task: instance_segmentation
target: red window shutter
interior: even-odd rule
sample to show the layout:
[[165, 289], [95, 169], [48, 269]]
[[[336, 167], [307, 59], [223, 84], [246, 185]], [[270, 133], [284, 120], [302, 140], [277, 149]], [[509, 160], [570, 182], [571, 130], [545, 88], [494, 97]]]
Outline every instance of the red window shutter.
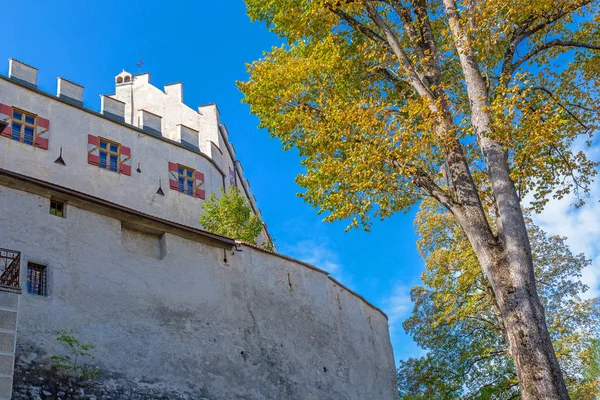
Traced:
[[12, 113], [12, 107], [9, 106], [4, 104], [0, 104], [0, 121], [6, 122], [8, 124], [7, 125], [4, 130], [0, 131], [0, 136], [11, 137], [11, 133]]
[[170, 187], [171, 189], [179, 191], [178, 176], [178, 164], [170, 162], [168, 163], [169, 167], [169, 181]]
[[125, 175], [131, 176], [131, 149], [128, 147], [120, 145], [120, 172]]
[[99, 149], [99, 140], [98, 136], [88, 135], [88, 163], [94, 165], [98, 166], [100, 164]]
[[197, 170], [194, 173], [196, 196], [197, 197], [201, 199], [205, 199], [205, 190], [203, 189], [204, 179], [204, 174]]
[[37, 123], [37, 129], [36, 133], [35, 142], [36, 147], [43, 149], [48, 149], [49, 136], [49, 120], [39, 117], [38, 116]]

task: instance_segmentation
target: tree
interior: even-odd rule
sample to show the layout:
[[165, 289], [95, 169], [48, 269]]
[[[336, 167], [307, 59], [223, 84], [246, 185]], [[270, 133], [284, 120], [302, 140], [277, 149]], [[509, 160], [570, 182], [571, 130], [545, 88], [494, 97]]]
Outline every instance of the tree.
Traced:
[[[200, 223], [207, 231], [224, 236], [248, 242], [253, 244], [257, 244], [257, 239], [263, 228], [263, 224], [261, 220], [252, 210], [247, 200], [236, 187], [229, 187], [228, 191], [221, 189], [221, 196], [217, 196], [215, 192], [206, 200], [202, 206], [203, 212], [200, 217]], [[261, 245], [267, 248], [272, 248], [271, 243], [266, 242]]]
[[573, 148], [575, 139], [592, 136], [598, 124], [597, 86], [600, 61], [598, 0], [493, 0], [246, 0], [250, 18], [265, 21], [271, 30], [287, 41], [249, 66], [250, 80], [238, 84], [260, 125], [282, 141], [285, 148], [297, 147], [307, 172], [298, 177], [305, 200], [326, 214], [325, 221], [351, 218], [350, 226], [368, 228], [371, 218], [385, 218], [431, 196], [450, 211], [462, 229], [490, 283], [507, 331], [507, 339], [524, 399], [568, 399], [567, 391], [552, 345], [535, 285], [531, 252], [520, 201], [526, 194], [534, 198], [534, 209], [541, 210], [548, 199], [576, 193], [582, 200], [598, 165]]
[[586, 364], [586, 368], [584, 372], [584, 376], [588, 379], [596, 381], [599, 386], [600, 384], [600, 339], [593, 339], [589, 351], [585, 354], [588, 358], [588, 362]]
[[[428, 199], [423, 204], [417, 218], [417, 229], [420, 236], [418, 247], [426, 262], [426, 272], [422, 275], [423, 286], [413, 287], [411, 294], [415, 305], [411, 317], [405, 321], [404, 327], [420, 346], [428, 351], [425, 357], [401, 361], [398, 373], [401, 398], [408, 399], [519, 399], [518, 382], [514, 364], [509, 356], [506, 329], [487, 278], [482, 272], [475, 255], [463, 233], [450, 214]], [[595, 378], [581, 373], [591, 367], [590, 353], [600, 329], [600, 303], [598, 299], [582, 299], [581, 295], [589, 289], [580, 282], [582, 270], [592, 264], [583, 254], [573, 255], [561, 236], [548, 237], [526, 214], [526, 226], [530, 238], [538, 292], [545, 311], [549, 330], [571, 398], [583, 400], [595, 400], [600, 394], [600, 382]]]

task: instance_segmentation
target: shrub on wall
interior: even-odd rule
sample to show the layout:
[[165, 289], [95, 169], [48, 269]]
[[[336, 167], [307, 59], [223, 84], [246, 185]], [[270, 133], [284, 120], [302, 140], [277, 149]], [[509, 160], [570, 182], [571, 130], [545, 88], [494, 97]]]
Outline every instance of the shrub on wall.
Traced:
[[[200, 223], [204, 229], [210, 232], [254, 244], [257, 244], [257, 239], [261, 232], [263, 227], [263, 223], [257, 215], [253, 212], [247, 200], [236, 187], [230, 187], [227, 191], [221, 188], [221, 196], [217, 196], [214, 192], [202, 205], [202, 213], [200, 217]], [[264, 242], [260, 245], [268, 249], [272, 249], [273, 245], [269, 242]]]

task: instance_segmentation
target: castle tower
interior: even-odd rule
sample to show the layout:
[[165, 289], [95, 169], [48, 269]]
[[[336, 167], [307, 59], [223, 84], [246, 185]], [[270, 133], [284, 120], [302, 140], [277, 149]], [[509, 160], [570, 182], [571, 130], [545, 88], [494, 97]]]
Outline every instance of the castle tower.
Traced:
[[[216, 105], [210, 104], [193, 109], [184, 104], [182, 83], [167, 84], [162, 90], [150, 84], [150, 74], [133, 75], [125, 70], [115, 76], [115, 93], [100, 96], [100, 113], [83, 106], [84, 86], [59, 77], [56, 94], [38, 90], [36, 68], [10, 59], [9, 76], [0, 76], [0, 345], [0, 400], [64, 396], [58, 392], [75, 393], [82, 398], [257, 399], [359, 399], [390, 400], [397, 397], [396, 376], [386, 314], [318, 267], [243, 242], [204, 231], [198, 221], [202, 203], [211, 194], [236, 185], [248, 199], [255, 213], [260, 213]], [[52, 356], [74, 356], [56, 334], [62, 332], [88, 346], [94, 358], [80, 357], [77, 365], [98, 374], [81, 386], [68, 369], [55, 373]]]

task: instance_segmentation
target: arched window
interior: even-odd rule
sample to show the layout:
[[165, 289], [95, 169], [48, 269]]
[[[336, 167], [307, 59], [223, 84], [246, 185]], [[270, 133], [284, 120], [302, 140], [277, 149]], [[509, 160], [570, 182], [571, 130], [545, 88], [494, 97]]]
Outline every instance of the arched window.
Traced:
[[124, 78], [124, 82], [130, 82], [131, 78], [128, 76], [127, 76]]
[[123, 79], [122, 77], [118, 77], [117, 80], [117, 84], [119, 84], [123, 83]]

